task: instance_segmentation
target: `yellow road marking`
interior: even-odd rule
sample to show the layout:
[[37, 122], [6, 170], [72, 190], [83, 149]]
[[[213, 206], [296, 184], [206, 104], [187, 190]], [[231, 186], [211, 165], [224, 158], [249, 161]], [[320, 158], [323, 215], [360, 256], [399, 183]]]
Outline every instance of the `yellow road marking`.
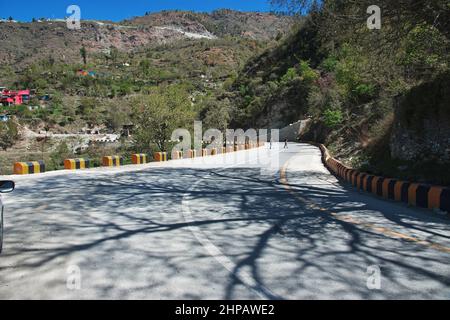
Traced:
[[301, 196], [296, 192], [292, 189], [288, 182], [287, 177], [287, 169], [290, 160], [289, 159], [282, 168], [280, 172], [280, 181], [288, 192], [289, 192], [298, 200], [304, 204], [309, 208], [315, 210], [321, 211], [328, 214], [332, 216], [337, 220], [357, 225], [362, 227], [376, 232], [377, 233], [382, 234], [391, 238], [400, 239], [404, 240], [425, 246], [436, 250], [442, 252], [446, 253], [450, 253], [450, 248], [442, 245], [410, 236], [384, 227], [380, 227], [373, 224], [364, 222], [347, 215], [340, 215], [325, 208], [320, 206], [312, 201]]

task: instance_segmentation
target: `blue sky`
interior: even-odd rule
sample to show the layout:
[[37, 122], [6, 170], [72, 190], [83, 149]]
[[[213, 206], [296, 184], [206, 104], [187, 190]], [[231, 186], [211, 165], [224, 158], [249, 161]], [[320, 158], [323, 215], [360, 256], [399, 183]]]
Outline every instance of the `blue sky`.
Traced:
[[93, 19], [119, 21], [134, 16], [139, 16], [148, 11], [152, 12], [173, 9], [200, 11], [202, 12], [222, 8], [227, 8], [244, 11], [270, 11], [272, 8], [267, 0], [121, 0], [55, 0], [23, 1], [18, 0], [14, 1], [0, 0], [0, 18], [7, 18], [11, 16], [16, 20], [25, 21], [29, 21], [33, 18], [64, 18], [66, 15], [66, 10], [68, 6], [73, 4], [78, 5], [81, 9], [81, 19]]

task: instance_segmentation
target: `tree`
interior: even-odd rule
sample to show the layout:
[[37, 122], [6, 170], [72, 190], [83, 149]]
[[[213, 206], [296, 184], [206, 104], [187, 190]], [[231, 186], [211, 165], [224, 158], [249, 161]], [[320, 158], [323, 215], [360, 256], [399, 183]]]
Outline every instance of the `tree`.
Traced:
[[343, 115], [341, 111], [337, 109], [335, 110], [329, 108], [324, 111], [323, 115], [323, 119], [326, 126], [330, 128], [336, 128], [343, 123]]
[[116, 100], [111, 100], [106, 106], [106, 117], [105, 121], [108, 128], [112, 129], [114, 132], [118, 132], [125, 124], [129, 124], [129, 118], [127, 113], [123, 105], [122, 101], [117, 102]]
[[6, 150], [14, 145], [19, 136], [17, 125], [11, 120], [10, 120], [6, 122], [0, 122], [0, 148], [4, 150]]
[[110, 57], [113, 63], [116, 63], [119, 56], [119, 52], [117, 48], [113, 46], [111, 46], [110, 51]]
[[87, 51], [84, 45], [83, 45], [80, 50], [80, 54], [83, 60], [84, 65], [88, 64], [87, 63]]
[[148, 76], [150, 72], [151, 64], [149, 60], [148, 59], [144, 59], [139, 63], [139, 67], [141, 68], [142, 73], [144, 76]]
[[50, 164], [49, 169], [57, 170], [64, 165], [64, 160], [67, 159], [71, 158], [73, 155], [66, 142], [62, 141], [57, 147], [50, 155]]
[[76, 114], [81, 116], [81, 117], [89, 126], [93, 126], [98, 125], [102, 123], [104, 118], [102, 114], [103, 107], [97, 99], [89, 97], [85, 97], [81, 99], [80, 104], [77, 109]]
[[183, 90], [177, 87], [168, 87], [160, 89], [154, 93], [149, 95], [143, 95], [134, 99], [134, 106], [133, 121], [135, 126], [134, 143], [135, 148], [141, 152], [149, 152], [154, 144], [159, 151], [167, 151], [172, 133], [175, 129], [182, 128], [186, 128], [194, 119], [194, 113], [187, 93]]
[[230, 114], [231, 107], [229, 99], [221, 100], [211, 99], [207, 99], [204, 103], [203, 109], [201, 113], [201, 117], [204, 123], [204, 127], [206, 130], [211, 129], [217, 129], [225, 133], [231, 119]]

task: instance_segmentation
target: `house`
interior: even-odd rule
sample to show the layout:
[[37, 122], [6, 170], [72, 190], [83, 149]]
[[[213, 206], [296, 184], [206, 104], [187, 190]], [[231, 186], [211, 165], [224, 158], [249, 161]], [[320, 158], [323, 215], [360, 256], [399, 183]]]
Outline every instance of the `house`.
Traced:
[[24, 103], [29, 102], [31, 95], [30, 90], [19, 90], [18, 93], [18, 95], [22, 97], [22, 102]]
[[77, 71], [77, 74], [83, 76], [87, 76], [88, 74], [88, 72], [84, 70], [80, 69]]
[[0, 115], [0, 122], [6, 122], [10, 120], [11, 118], [12, 117], [8, 114], [2, 114], [4, 115]]
[[94, 71], [88, 71], [81, 69], [80, 68], [77, 72], [77, 75], [82, 76], [87, 76], [96, 77], [97, 73]]
[[48, 94], [44, 94], [46, 95], [40, 96], [37, 98], [41, 101], [50, 101], [51, 99], [50, 95]]
[[30, 101], [31, 94], [30, 90], [25, 90], [13, 91], [8, 89], [4, 87], [1, 87], [0, 94], [0, 102], [3, 106], [20, 105], [27, 103]]

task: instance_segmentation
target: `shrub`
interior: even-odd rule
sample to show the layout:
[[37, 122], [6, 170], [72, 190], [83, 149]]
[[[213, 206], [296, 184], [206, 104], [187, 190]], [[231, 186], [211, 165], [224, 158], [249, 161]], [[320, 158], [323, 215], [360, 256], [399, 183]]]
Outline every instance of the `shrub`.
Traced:
[[358, 84], [354, 90], [354, 94], [359, 97], [364, 98], [370, 98], [374, 96], [375, 92], [375, 86], [370, 84]]
[[64, 166], [64, 160], [72, 157], [73, 155], [68, 146], [66, 142], [62, 141], [57, 147], [50, 155], [50, 162], [48, 168], [50, 170], [57, 170]]
[[289, 68], [285, 74], [285, 75], [282, 76], [281, 81], [281, 82], [286, 83], [287, 83], [294, 80], [294, 79], [298, 77], [297, 70], [294, 68]]
[[15, 141], [17, 140], [19, 136], [18, 129], [16, 123], [11, 120], [10, 120], [6, 122], [0, 122], [0, 148], [4, 150], [6, 150], [14, 145]]
[[311, 68], [308, 62], [306, 61], [301, 61], [299, 65], [300, 76], [301, 76], [304, 81], [308, 82], [312, 82], [318, 79], [320, 77], [319, 76], [318, 72]]
[[326, 126], [330, 128], [335, 128], [342, 124], [343, 120], [343, 115], [341, 111], [342, 110], [331, 109], [329, 108], [324, 111], [323, 115], [323, 119]]
[[336, 69], [338, 62], [337, 58], [333, 56], [329, 56], [329, 57], [325, 59], [322, 63], [322, 67], [325, 71], [330, 72], [334, 72]]

